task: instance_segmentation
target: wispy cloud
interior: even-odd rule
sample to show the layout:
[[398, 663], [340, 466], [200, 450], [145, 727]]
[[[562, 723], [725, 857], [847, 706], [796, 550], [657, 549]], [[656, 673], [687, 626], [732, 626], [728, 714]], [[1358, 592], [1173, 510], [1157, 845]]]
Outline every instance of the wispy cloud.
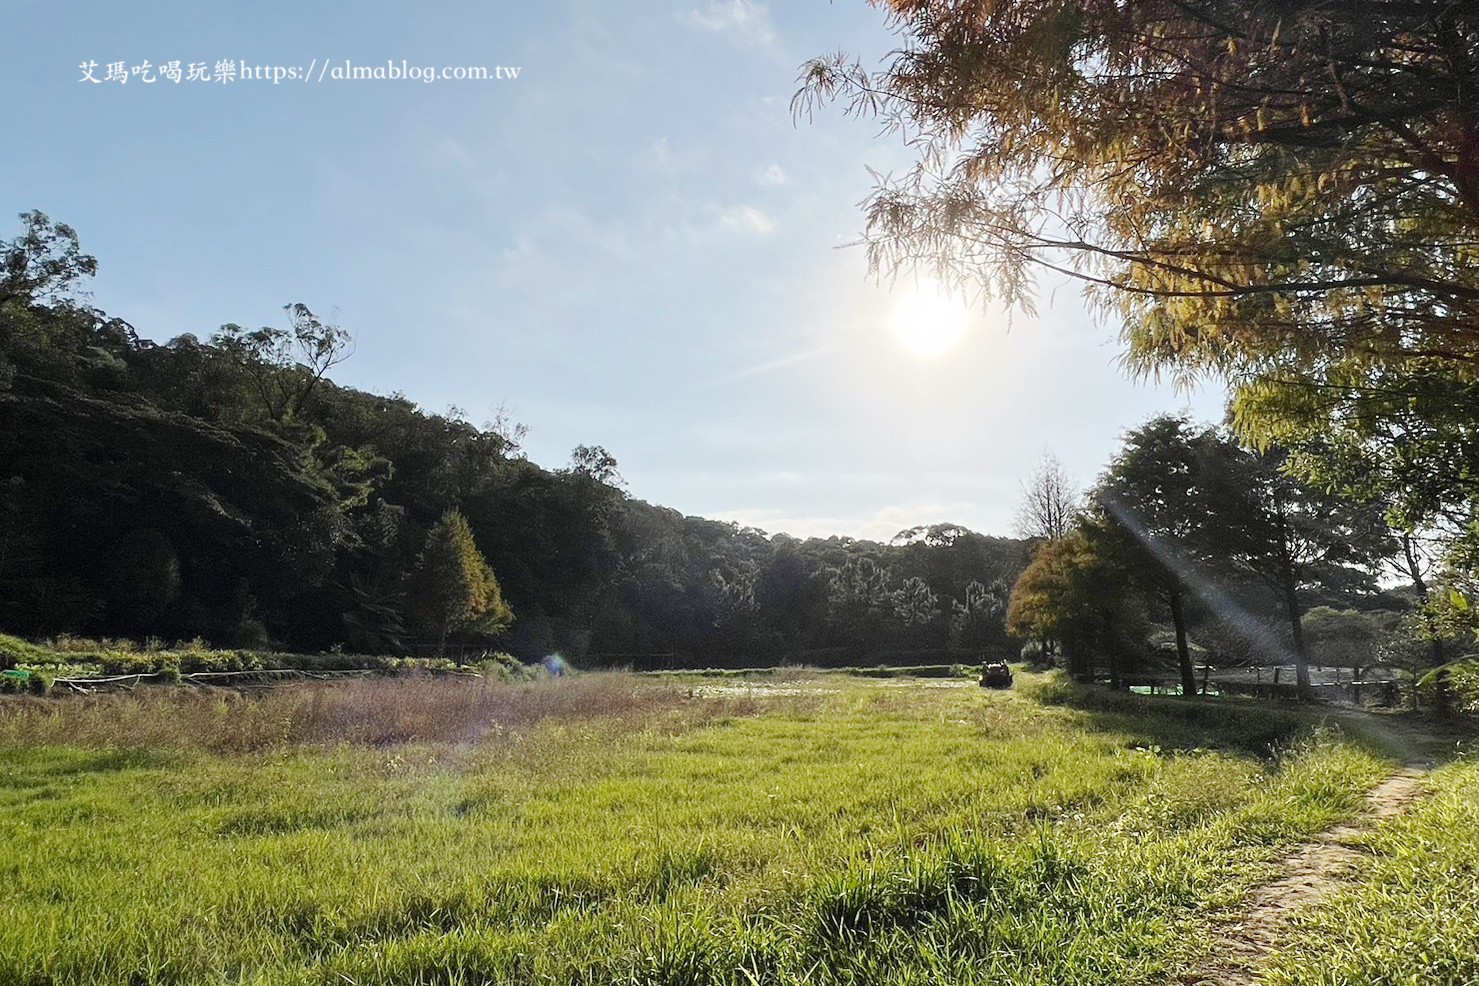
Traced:
[[768, 234], [775, 229], [775, 222], [766, 214], [760, 210], [748, 205], [738, 205], [724, 209], [720, 216], [720, 225], [726, 228], [762, 235]]
[[426, 161], [435, 168], [453, 168], [461, 170], [471, 170], [475, 164], [475, 158], [462, 144], [452, 137], [444, 137], [428, 146], [426, 150]]
[[768, 7], [747, 0], [716, 0], [703, 9], [692, 9], [679, 14], [680, 21], [691, 28], [728, 35], [740, 43], [767, 47], [775, 41], [775, 35]]
[[789, 180], [789, 176], [779, 164], [773, 163], [766, 168], [756, 174], [756, 180], [761, 184], [771, 186], [778, 186], [786, 184]]
[[781, 369], [828, 355], [834, 350], [834, 346], [824, 346], [794, 353], [766, 361], [719, 376], [711, 382], [716, 384], [736, 381], [770, 373]]
[[677, 162], [668, 137], [663, 135], [650, 145], [649, 160], [662, 170], [669, 171], [676, 169]]

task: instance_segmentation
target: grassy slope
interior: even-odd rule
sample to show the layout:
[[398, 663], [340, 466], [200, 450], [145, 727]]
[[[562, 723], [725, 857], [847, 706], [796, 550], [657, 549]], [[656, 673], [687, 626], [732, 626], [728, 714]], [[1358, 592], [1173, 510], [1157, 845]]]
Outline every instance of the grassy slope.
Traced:
[[[615, 675], [524, 686], [525, 704], [545, 702], [554, 689], [586, 688], [602, 714], [512, 718], [471, 745], [427, 740], [378, 746], [259, 742], [250, 752], [212, 753], [209, 729], [230, 732], [243, 704], [223, 703], [216, 726], [193, 725], [170, 750], [157, 746], [158, 731], [106, 733], [94, 717], [74, 737], [101, 746], [54, 745], [63, 728], [0, 730], [0, 981], [22, 983], [608, 983], [1130, 983], [1154, 981], [1188, 951], [1181, 935], [1260, 876], [1278, 848], [1352, 811], [1383, 764], [1325, 735], [1262, 759], [1247, 750], [1290, 730], [1291, 722], [1255, 712], [1224, 714], [1209, 724], [1145, 712], [1144, 702], [1088, 711], [1014, 694], [825, 679], [814, 694], [725, 703]], [[147, 697], [115, 699], [117, 721], [172, 713]], [[302, 702], [284, 707], [283, 736], [311, 735], [290, 718], [316, 714]], [[128, 750], [129, 736], [156, 736], [155, 745]]]

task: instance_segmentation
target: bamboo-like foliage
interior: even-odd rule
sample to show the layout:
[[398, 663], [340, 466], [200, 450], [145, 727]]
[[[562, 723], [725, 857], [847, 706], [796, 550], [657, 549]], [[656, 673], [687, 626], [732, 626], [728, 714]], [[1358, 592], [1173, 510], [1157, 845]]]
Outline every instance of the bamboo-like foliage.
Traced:
[[887, 9], [901, 44], [876, 72], [838, 53], [806, 64], [793, 108], [801, 116], [828, 102], [879, 120], [918, 149], [917, 164], [901, 175], [881, 176], [867, 201], [864, 240], [875, 272], [887, 276], [923, 264], [947, 282], [1032, 309], [1035, 274], [1060, 271], [1081, 279], [1101, 313], [1122, 322], [1126, 365], [1138, 375], [1220, 376], [1232, 385], [1234, 424], [1243, 440], [1290, 449], [1289, 468], [1321, 486], [1382, 504], [1400, 532], [1459, 545], [1452, 567], [1472, 571], [1479, 546], [1479, 272], [1479, 5], [1454, 0], [872, 0]]
[[1030, 308], [1033, 271], [1066, 270], [1089, 282], [1098, 305], [1124, 317], [1132, 369], [1186, 376], [1219, 371], [1241, 383], [1296, 374], [1345, 386], [1378, 368], [1423, 361], [1468, 379], [1479, 356], [1479, 10], [1454, 0], [892, 0], [888, 5], [901, 45], [876, 73], [839, 54], [808, 63], [793, 108], [802, 115], [837, 100], [851, 112], [875, 116], [918, 147], [918, 165], [901, 176], [881, 176], [867, 204], [866, 242], [874, 268], [886, 274], [920, 263]]

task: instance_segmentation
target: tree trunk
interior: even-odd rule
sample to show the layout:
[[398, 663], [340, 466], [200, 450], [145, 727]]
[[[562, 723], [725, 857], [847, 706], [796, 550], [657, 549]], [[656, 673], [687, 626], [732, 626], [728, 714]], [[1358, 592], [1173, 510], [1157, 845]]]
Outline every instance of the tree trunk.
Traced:
[[1455, 703], [1449, 680], [1448, 668], [1436, 673], [1434, 680], [1434, 712], [1439, 718], [1448, 719], [1455, 718]]
[[[1417, 547], [1411, 534], [1405, 533], [1400, 537], [1408, 572], [1414, 587], [1420, 611], [1425, 610], [1430, 600], [1429, 590], [1424, 578]], [[1435, 631], [1430, 641], [1431, 666], [1436, 667], [1446, 663], [1445, 646]], [[1433, 632], [1430, 618], [1424, 615], [1423, 622], [1429, 625], [1430, 632]]]
[[1297, 597], [1297, 581], [1294, 560], [1291, 553], [1291, 535], [1288, 523], [1281, 504], [1276, 514], [1276, 525], [1279, 537], [1277, 550], [1278, 572], [1278, 584], [1284, 598], [1290, 621], [1296, 677], [1296, 695], [1300, 702], [1312, 701], [1314, 696], [1309, 674], [1306, 645], [1302, 625], [1302, 608]]
[[1070, 676], [1081, 683], [1093, 683], [1094, 679], [1093, 669], [1088, 659], [1087, 649], [1082, 647], [1077, 639], [1066, 636], [1059, 640], [1065, 659], [1065, 663], [1069, 670]]
[[1194, 696], [1198, 693], [1187, 638], [1181, 591], [1177, 589], [1170, 592], [1169, 601], [1175, 632], [1178, 658], [1183, 696]]
[[1284, 585], [1284, 594], [1293, 637], [1293, 654], [1295, 661], [1297, 698], [1301, 701], [1310, 701], [1314, 698], [1308, 667], [1306, 646], [1302, 626], [1302, 609], [1298, 601], [1295, 587], [1291, 571]]

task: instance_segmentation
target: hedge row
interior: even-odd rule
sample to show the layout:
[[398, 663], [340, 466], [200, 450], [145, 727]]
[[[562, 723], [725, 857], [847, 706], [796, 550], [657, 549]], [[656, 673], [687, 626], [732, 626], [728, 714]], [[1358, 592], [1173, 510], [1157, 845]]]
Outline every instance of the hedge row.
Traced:
[[[367, 670], [381, 672], [412, 670], [451, 670], [468, 666], [446, 659], [336, 653], [309, 654], [189, 647], [178, 649], [140, 650], [124, 645], [90, 647], [71, 641], [65, 649], [51, 648], [0, 633], [0, 669], [23, 669], [52, 678], [167, 673], [177, 678], [180, 674], [280, 670], [319, 672]], [[533, 672], [508, 654], [490, 653], [471, 665], [483, 672], [505, 677], [523, 677]], [[13, 674], [11, 682], [21, 679]]]

